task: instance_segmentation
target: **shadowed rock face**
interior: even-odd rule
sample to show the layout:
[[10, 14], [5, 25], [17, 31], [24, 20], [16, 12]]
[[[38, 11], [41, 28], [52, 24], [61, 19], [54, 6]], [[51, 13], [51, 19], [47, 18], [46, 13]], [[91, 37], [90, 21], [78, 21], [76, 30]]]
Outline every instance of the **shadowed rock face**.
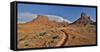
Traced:
[[90, 16], [87, 16], [87, 14], [83, 12], [82, 11], [80, 18], [78, 19], [74, 22], [71, 24], [82, 26], [84, 26], [88, 24], [92, 24], [95, 23], [91, 20]]

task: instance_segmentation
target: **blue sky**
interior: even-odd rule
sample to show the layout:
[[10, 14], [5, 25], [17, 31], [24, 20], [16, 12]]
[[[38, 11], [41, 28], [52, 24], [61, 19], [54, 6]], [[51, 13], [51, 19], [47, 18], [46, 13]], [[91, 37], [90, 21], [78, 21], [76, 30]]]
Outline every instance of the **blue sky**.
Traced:
[[[57, 5], [39, 5], [39, 4], [18, 4], [18, 14], [21, 14], [21, 13], [31, 13], [29, 14], [30, 15], [30, 14], [43, 14], [44, 16], [46, 13], [47, 15], [57, 15], [57, 16], [60, 16], [63, 17], [64, 19], [68, 19], [69, 21], [74, 21], [77, 20], [80, 17], [80, 14], [81, 12], [86, 12], [88, 16], [89, 15], [93, 20], [96, 20], [96, 8], [89, 8], [89, 7], [57, 6]], [[26, 18], [25, 20], [27, 20]], [[20, 20], [20, 19], [17, 19]], [[23, 15], [24, 15], [24, 14]], [[25, 17], [25, 16], [24, 16]], [[31, 17], [31, 16], [30, 17]], [[24, 19], [23, 20], [24, 20]]]

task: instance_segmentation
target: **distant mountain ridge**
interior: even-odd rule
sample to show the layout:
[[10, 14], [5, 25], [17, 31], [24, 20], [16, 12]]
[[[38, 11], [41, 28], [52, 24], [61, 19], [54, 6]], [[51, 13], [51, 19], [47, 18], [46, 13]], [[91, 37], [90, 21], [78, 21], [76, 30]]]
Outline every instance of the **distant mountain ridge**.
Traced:
[[67, 25], [69, 25], [67, 24], [72, 25], [85, 26], [85, 25], [90, 24], [95, 25], [97, 23], [93, 21], [90, 17], [91, 16], [86, 16], [88, 15], [84, 12], [82, 12], [79, 18], [80, 19], [75, 20], [77, 21], [71, 22], [69, 20], [65, 19], [62, 17], [54, 15], [38, 15], [34, 18], [32, 18], [34, 19], [28, 22], [25, 23], [37, 23], [50, 24], [51, 22], [52, 26], [54, 24], [55, 25], [56, 23], [56, 25], [59, 24], [59, 25], [62, 24], [64, 25], [62, 26]]

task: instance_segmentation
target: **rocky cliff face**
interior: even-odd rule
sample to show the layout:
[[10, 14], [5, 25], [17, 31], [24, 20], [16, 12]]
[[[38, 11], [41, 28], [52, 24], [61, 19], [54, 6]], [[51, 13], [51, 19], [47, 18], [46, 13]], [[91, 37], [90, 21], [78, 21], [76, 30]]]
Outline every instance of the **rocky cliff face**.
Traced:
[[78, 19], [74, 22], [71, 24], [82, 26], [86, 26], [84, 25], [95, 23], [91, 20], [90, 16], [87, 16], [87, 14], [83, 12], [82, 11], [80, 18]]
[[38, 15], [37, 18], [32, 20], [31, 22], [36, 23], [40, 23], [47, 24], [49, 21], [47, 16]]
[[[66, 22], [62, 20], [59, 20], [61, 21], [59, 22], [55, 20], [54, 21], [55, 17], [54, 19], [52, 15], [53, 21], [52, 18], [50, 21], [48, 17], [49, 16], [43, 15], [38, 15], [37, 18], [33, 19], [33, 20], [26, 23], [20, 24], [18, 24], [17, 28], [18, 27], [17, 31], [18, 35], [17, 33], [18, 37], [18, 46], [16, 47], [21, 48], [34, 48], [49, 47], [54, 47], [69, 46], [83, 45], [87, 45], [96, 44], [96, 28], [95, 26], [97, 25], [90, 25], [93, 24], [97, 24], [91, 20], [90, 16], [87, 16], [86, 13], [81, 13], [81, 14], [80, 18], [75, 21], [76, 22], [71, 23], [71, 25], [68, 25], [70, 24]], [[58, 19], [58, 18], [59, 17], [55, 18]], [[51, 17], [50, 15], [49, 17]], [[64, 22], [60, 22], [62, 21]], [[77, 25], [79, 26], [76, 26]], [[79, 27], [80, 26], [82, 27]]]

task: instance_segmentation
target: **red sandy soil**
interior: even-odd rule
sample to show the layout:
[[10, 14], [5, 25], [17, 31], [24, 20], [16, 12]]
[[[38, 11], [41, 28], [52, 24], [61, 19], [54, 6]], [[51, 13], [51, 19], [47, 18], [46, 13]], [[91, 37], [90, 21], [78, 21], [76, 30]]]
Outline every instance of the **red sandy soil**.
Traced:
[[84, 17], [82, 17], [75, 22], [71, 24], [65, 23], [66, 22], [59, 23], [55, 21], [51, 21], [47, 19], [49, 18], [46, 16], [38, 16], [37, 18], [29, 22], [21, 24], [18, 24], [18, 31], [17, 29], [18, 33], [18, 46], [16, 46], [20, 49], [21, 48], [37, 48], [50, 47], [54, 47], [67, 46], [82, 45], [87, 45], [96, 44], [96, 27], [95, 25], [91, 25], [90, 23], [90, 19], [88, 18], [89, 19], [85, 18], [84, 20]]

